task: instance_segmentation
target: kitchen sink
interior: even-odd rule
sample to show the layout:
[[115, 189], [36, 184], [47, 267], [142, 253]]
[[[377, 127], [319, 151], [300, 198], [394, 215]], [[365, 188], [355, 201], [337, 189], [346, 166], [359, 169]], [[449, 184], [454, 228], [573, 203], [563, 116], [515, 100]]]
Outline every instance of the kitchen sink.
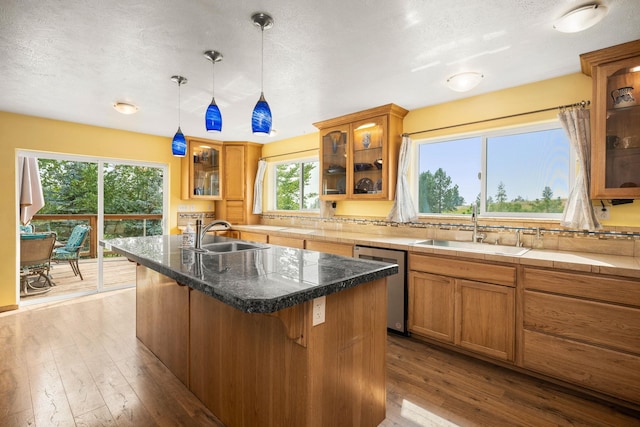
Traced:
[[217, 243], [204, 244], [201, 249], [191, 248], [187, 249], [202, 253], [219, 254], [237, 252], [256, 250], [265, 249], [269, 247], [265, 245], [243, 242], [219, 242]]
[[531, 250], [528, 248], [519, 247], [513, 246], [500, 245], [485, 243], [479, 243], [459, 241], [443, 240], [430, 239], [415, 243], [416, 246], [423, 246], [447, 248], [463, 251], [478, 252], [483, 253], [503, 255], [514, 256], [520, 256]]

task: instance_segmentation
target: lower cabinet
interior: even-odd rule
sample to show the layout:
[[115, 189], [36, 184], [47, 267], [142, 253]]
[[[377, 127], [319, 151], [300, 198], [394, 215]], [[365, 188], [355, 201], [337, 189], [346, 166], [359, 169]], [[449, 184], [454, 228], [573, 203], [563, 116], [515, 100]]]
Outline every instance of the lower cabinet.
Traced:
[[[410, 332], [416, 335], [436, 340], [500, 360], [511, 362], [515, 361], [515, 267], [449, 259], [447, 258], [409, 253], [409, 306], [408, 325]], [[500, 284], [488, 283], [470, 279], [482, 278], [490, 281], [493, 273]]]
[[526, 267], [523, 271], [523, 320], [522, 367], [640, 405], [640, 280], [622, 279], [600, 275], [580, 274]]
[[304, 249], [305, 243], [304, 239], [280, 236], [270, 235], [268, 238], [268, 243], [276, 245], [283, 246], [300, 249]]
[[240, 231], [240, 239], [248, 241], [250, 241], [258, 243], [267, 243], [268, 241], [268, 235], [266, 234], [257, 233], [244, 231]]
[[143, 266], [137, 264], [136, 271], [136, 337], [160, 359], [185, 385], [189, 386], [189, 287], [179, 285], [176, 281]]
[[305, 240], [305, 249], [320, 252], [327, 253], [349, 257], [353, 257], [353, 245], [349, 244], [341, 243], [330, 242], [311, 240]]

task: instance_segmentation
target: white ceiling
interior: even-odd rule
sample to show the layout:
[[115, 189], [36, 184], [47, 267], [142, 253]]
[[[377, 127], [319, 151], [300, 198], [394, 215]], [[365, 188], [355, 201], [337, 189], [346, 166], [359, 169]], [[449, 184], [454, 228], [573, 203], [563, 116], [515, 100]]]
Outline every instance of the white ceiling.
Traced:
[[[640, 0], [601, 0], [610, 12], [600, 24], [579, 34], [561, 34], [552, 28], [553, 20], [590, 0], [271, 0], [63, 0], [1, 0], [0, 7], [0, 110], [170, 137], [176, 132], [178, 121], [178, 88], [169, 78], [177, 73], [189, 79], [181, 90], [181, 128], [186, 135], [225, 140], [245, 140], [265, 143], [317, 131], [311, 123], [392, 102], [410, 110], [580, 71], [578, 54], [640, 38]], [[275, 25], [264, 33], [264, 94], [272, 109], [277, 136], [270, 138], [251, 134], [250, 115], [260, 93], [260, 29], [250, 21], [254, 12], [267, 12], [275, 19]], [[215, 66], [215, 97], [223, 116], [223, 133], [209, 135], [204, 128], [204, 113], [211, 99], [212, 65], [202, 54], [209, 49], [219, 50], [225, 58]], [[463, 94], [450, 91], [445, 85], [446, 77], [464, 70], [480, 71], [486, 77], [476, 89]], [[111, 107], [118, 100], [137, 104], [140, 110], [134, 115], [121, 115]]]

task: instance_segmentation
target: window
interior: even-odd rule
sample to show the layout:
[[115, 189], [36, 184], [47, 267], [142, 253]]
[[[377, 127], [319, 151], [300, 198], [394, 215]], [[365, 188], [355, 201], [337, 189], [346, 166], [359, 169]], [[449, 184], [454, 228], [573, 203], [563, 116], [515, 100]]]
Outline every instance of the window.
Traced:
[[458, 138], [426, 140], [418, 143], [417, 196], [419, 213], [435, 214], [469, 214], [473, 203], [479, 204], [481, 213], [493, 216], [561, 217], [572, 184], [574, 156], [568, 138], [557, 122], [552, 124], [524, 127], [505, 131], [485, 132]]
[[275, 186], [275, 195], [274, 197], [276, 210], [319, 210], [319, 164], [318, 160], [308, 160], [306, 161], [300, 161], [275, 164], [274, 168]]

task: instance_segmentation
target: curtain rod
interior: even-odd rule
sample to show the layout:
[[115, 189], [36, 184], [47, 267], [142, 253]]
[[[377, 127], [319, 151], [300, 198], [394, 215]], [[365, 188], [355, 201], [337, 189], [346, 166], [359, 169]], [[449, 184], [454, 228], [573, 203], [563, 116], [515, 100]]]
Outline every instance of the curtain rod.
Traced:
[[311, 148], [313, 149], [302, 150], [294, 152], [285, 153], [274, 155], [263, 157], [260, 158], [260, 160], [263, 160], [271, 158], [286, 156], [313, 151], [316, 151], [320, 149], [318, 148]]
[[424, 133], [442, 130], [458, 127], [488, 122], [498, 120], [517, 117], [532, 114], [556, 110], [557, 109], [561, 110], [569, 108], [580, 107], [584, 108], [590, 105], [590, 100], [583, 100], [576, 103], [554, 107], [551, 107], [537, 110], [498, 117], [470, 122], [453, 125], [425, 130], [417, 131], [409, 133], [403, 133], [402, 136], [409, 136]]

